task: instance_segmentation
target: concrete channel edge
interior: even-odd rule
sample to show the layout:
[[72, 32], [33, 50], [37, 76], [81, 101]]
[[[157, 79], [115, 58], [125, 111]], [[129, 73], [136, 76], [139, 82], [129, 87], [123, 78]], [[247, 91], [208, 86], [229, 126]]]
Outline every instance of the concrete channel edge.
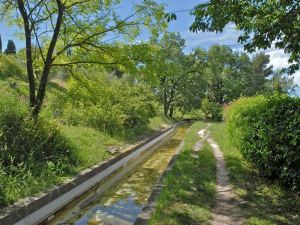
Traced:
[[[146, 225], [155, 209], [155, 205], [156, 201], [160, 194], [162, 189], [164, 186], [164, 179], [168, 173], [173, 167], [177, 158], [179, 155], [184, 146], [184, 140], [182, 140], [180, 144], [177, 148], [175, 153], [172, 157], [166, 169], [163, 173], [159, 178], [150, 195], [147, 202], [141, 211], [134, 223], [134, 225]], [[188, 129], [187, 132], [189, 131]]]
[[[40, 224], [51, 215], [70, 203], [76, 198], [92, 188], [108, 176], [128, 162], [132, 158], [150, 148], [172, 133], [177, 126], [185, 122], [185, 121], [177, 123], [145, 140], [136, 146], [121, 154], [109, 160], [100, 163], [92, 167], [81, 172], [71, 179], [62, 184], [63, 185], [56, 186], [44, 193], [31, 197], [26, 198], [12, 205], [5, 208], [0, 211], [0, 225], [29, 225]], [[175, 161], [172, 157], [171, 161]]]

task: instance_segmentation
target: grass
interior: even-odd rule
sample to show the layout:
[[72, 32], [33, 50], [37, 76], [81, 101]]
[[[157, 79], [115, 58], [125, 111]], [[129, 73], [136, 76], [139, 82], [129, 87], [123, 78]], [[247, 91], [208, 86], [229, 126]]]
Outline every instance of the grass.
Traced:
[[298, 196], [290, 191], [285, 189], [278, 184], [271, 181], [259, 175], [256, 169], [248, 162], [244, 159], [239, 150], [233, 147], [229, 141], [226, 132], [226, 123], [214, 123], [210, 128], [212, 136], [215, 140], [220, 145], [223, 152], [231, 181], [235, 187], [235, 193], [245, 201], [243, 212], [245, 212], [246, 224], [253, 225], [278, 225], [283, 224], [294, 225], [299, 224], [300, 218], [300, 200]]
[[167, 117], [161, 113], [162, 114], [159, 114], [155, 117], [151, 119], [150, 118], [149, 129], [154, 130], [159, 130], [164, 129], [172, 125], [175, 121]]
[[185, 138], [185, 143], [184, 150], [180, 153], [172, 170], [168, 173], [164, 182], [165, 186], [162, 191], [156, 203], [156, 208], [154, 213], [152, 216], [149, 224], [157, 224], [161, 225], [166, 224], [207, 224], [211, 217], [210, 209], [214, 203], [216, 171], [215, 160], [210, 148], [206, 142], [202, 150], [194, 154], [198, 154], [199, 158], [192, 157], [191, 148], [199, 139], [197, 135], [197, 131], [205, 127], [205, 124], [201, 122], [197, 122], [192, 125]]
[[61, 130], [64, 135], [71, 141], [73, 145], [75, 145], [78, 150], [77, 154], [79, 159], [81, 162], [83, 168], [91, 167], [92, 166], [112, 156], [107, 150], [107, 146], [114, 145], [121, 145], [120, 141], [115, 139], [108, 135], [95, 130], [95, 129], [85, 127], [75, 126], [71, 126], [61, 125]]

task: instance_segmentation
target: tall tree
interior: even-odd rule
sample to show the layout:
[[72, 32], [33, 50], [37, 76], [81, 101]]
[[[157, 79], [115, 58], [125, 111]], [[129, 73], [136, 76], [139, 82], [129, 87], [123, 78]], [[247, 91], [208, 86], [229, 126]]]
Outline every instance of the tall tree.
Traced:
[[1, 34], [0, 37], [0, 53], [2, 53], [2, 43]]
[[232, 76], [232, 66], [234, 62], [234, 55], [230, 47], [217, 45], [212, 45], [209, 49], [207, 53], [207, 59], [206, 78], [208, 82], [208, 88], [207, 92], [208, 96], [207, 97], [211, 100], [220, 104], [225, 103], [225, 90], [226, 92], [225, 81], [226, 79]]
[[4, 53], [7, 54], [16, 54], [16, 47], [14, 42], [12, 41], [14, 40], [8, 40], [7, 47]]
[[212, 0], [207, 2], [198, 4], [191, 13], [195, 16], [195, 20], [190, 29], [194, 32], [201, 31], [218, 32], [222, 32], [227, 24], [234, 23], [237, 29], [243, 31], [243, 32], [237, 40], [244, 45], [244, 48], [250, 52], [254, 52], [258, 49], [265, 49], [273, 47], [283, 49], [285, 52], [290, 54], [289, 61], [292, 65], [288, 68], [288, 72], [292, 73], [299, 69], [300, 63], [300, 28], [299, 24], [300, 2], [291, 0], [284, 1], [278, 0], [258, 0], [254, 1], [244, 0], [235, 1], [229, 0]]
[[294, 77], [288, 76], [281, 71], [276, 70], [272, 77], [268, 82], [269, 86], [271, 92], [287, 94], [295, 94], [295, 88], [297, 88], [299, 86], [294, 83]]
[[173, 116], [175, 104], [178, 88], [182, 79], [184, 79], [183, 72], [182, 61], [184, 57], [183, 49], [186, 42], [181, 37], [179, 33], [171, 33], [167, 32], [158, 40], [152, 41], [152, 49], [149, 53], [148, 60], [145, 61], [145, 67], [142, 73], [145, 79], [153, 85], [156, 92], [163, 104], [164, 110], [164, 114], [171, 117]]
[[245, 53], [240, 53], [232, 51], [232, 49], [227, 46], [213, 45], [206, 51], [199, 48], [195, 50], [194, 55], [195, 65], [199, 64], [202, 65], [203, 70], [204, 80], [206, 82], [206, 86], [202, 87], [202, 91], [210, 101], [220, 104], [227, 103], [242, 96], [250, 96], [267, 91], [267, 86], [268, 81], [267, 77], [272, 73], [272, 66], [269, 66], [269, 56], [262, 53], [256, 54], [252, 59]]
[[[41, 109], [45, 95], [49, 74], [53, 66], [66, 66], [71, 68], [77, 65], [88, 64], [97, 64], [101, 65], [116, 64], [120, 64], [132, 59], [128, 57], [120, 58], [118, 53], [108, 44], [116, 40], [134, 40], [141, 32], [145, 28], [149, 29], [152, 35], [157, 35], [161, 29], [165, 29], [164, 7], [151, 0], [140, 1], [140, 4], [135, 4], [130, 14], [125, 17], [120, 16], [120, 12], [117, 7], [119, 0], [80, 0], [76, 1], [62, 0], [49, 1], [45, 0], [34, 1], [28, 0], [0, 0], [0, 13], [23, 28], [26, 46], [26, 58], [30, 95], [30, 105], [33, 115], [38, 115]], [[36, 43], [37, 52], [33, 52], [33, 43]], [[38, 76], [33, 72], [40, 70], [41, 74]], [[40, 63], [36, 62], [35, 59], [41, 59]], [[37, 53], [40, 57], [32, 57]], [[71, 48], [73, 54], [69, 54]]]

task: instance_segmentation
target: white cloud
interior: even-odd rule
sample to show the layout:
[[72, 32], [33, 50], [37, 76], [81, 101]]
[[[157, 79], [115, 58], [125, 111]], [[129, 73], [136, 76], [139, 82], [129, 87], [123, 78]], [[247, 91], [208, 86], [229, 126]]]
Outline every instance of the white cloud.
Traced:
[[237, 48], [241, 47], [242, 49], [242, 45], [238, 44], [237, 41], [238, 37], [241, 33], [239, 31], [235, 30], [235, 28], [231, 26], [227, 26], [222, 33], [204, 32], [193, 33], [189, 31], [183, 32], [182, 31], [182, 36], [186, 41], [187, 51], [191, 51], [193, 49], [198, 47], [207, 48], [214, 44], [227, 45]]
[[[280, 69], [288, 67], [290, 65], [288, 62], [289, 55], [283, 52], [285, 51], [277, 49], [275, 50], [269, 50], [265, 52], [269, 55], [270, 55], [270, 64], [273, 65], [274, 69]], [[296, 73], [292, 75], [294, 78], [294, 80], [295, 84], [300, 85], [300, 71], [297, 71]]]

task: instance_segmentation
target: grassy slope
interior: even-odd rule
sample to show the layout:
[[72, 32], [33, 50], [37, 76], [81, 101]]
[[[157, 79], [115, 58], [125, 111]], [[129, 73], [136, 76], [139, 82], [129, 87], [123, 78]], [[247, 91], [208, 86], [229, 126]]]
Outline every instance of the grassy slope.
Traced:
[[[124, 141], [94, 129], [83, 127], [69, 126], [58, 124], [62, 132], [75, 146], [81, 163], [82, 164], [66, 174], [62, 171], [58, 171], [49, 164], [49, 168], [40, 168], [41, 172], [40, 176], [35, 176], [29, 171], [22, 171], [22, 168], [16, 168], [13, 170], [18, 171], [12, 175], [7, 175], [0, 165], [0, 208], [6, 206], [26, 197], [31, 196], [41, 191], [44, 191], [55, 184], [59, 184], [69, 177], [74, 175], [74, 172], [78, 172], [83, 169], [90, 167], [110, 157], [114, 157], [110, 153], [106, 151], [107, 147], [113, 145], [121, 146], [125, 145]], [[0, 88], [3, 92], [15, 94], [22, 101], [27, 104], [28, 86], [26, 82], [13, 79], [7, 80], [0, 80]], [[156, 130], [169, 126], [173, 122], [160, 115], [150, 120], [149, 129], [145, 131], [145, 135], [151, 134]], [[56, 91], [63, 91], [63, 87], [61, 84], [58, 89], [56, 85], [49, 84], [48, 93], [45, 102], [45, 106], [51, 100]], [[51, 112], [48, 110], [44, 110], [41, 115], [47, 120], [52, 118]], [[17, 83], [13, 89], [10, 84]], [[131, 143], [137, 140], [129, 140]]]
[[300, 201], [299, 197], [289, 191], [285, 190], [276, 183], [272, 183], [268, 180], [260, 176], [255, 169], [251, 167], [251, 164], [246, 161], [237, 149], [233, 147], [229, 142], [225, 131], [226, 127], [225, 123], [214, 123], [211, 128], [212, 136], [220, 145], [225, 157], [227, 167], [229, 171], [231, 180], [235, 187], [236, 192], [240, 197], [246, 201], [244, 212], [245, 212], [247, 220], [246, 224], [266, 225], [277, 224], [288, 224], [293, 225], [300, 224]]
[[157, 201], [157, 206], [155, 212], [150, 220], [150, 224], [157, 224], [161, 225], [166, 224], [207, 224], [211, 216], [210, 211], [211, 206], [213, 205], [215, 192], [215, 173], [216, 175], [215, 161], [214, 157], [207, 143], [206, 143], [201, 151], [197, 153], [199, 156], [199, 159], [192, 157], [191, 152], [191, 148], [199, 139], [197, 135], [197, 131], [205, 126], [205, 124], [201, 122], [197, 122], [192, 125], [191, 129], [187, 134], [185, 138], [185, 144], [184, 149], [180, 154], [176, 161], [175, 165], [165, 179], [165, 186]]

